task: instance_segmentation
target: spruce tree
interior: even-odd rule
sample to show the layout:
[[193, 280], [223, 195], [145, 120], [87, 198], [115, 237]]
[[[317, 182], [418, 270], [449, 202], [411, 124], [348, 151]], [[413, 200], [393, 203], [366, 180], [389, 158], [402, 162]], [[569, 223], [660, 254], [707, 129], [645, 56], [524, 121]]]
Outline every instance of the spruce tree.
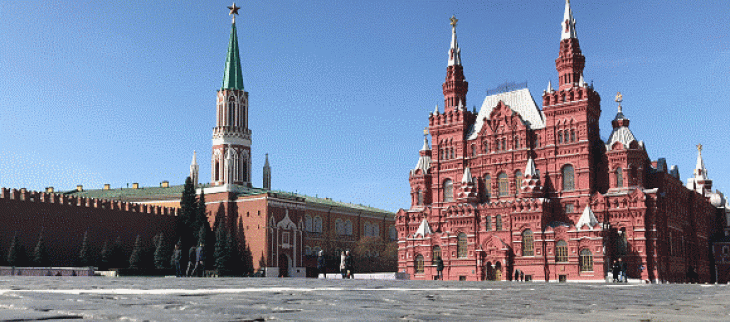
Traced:
[[109, 248], [108, 244], [108, 240], [105, 240], [105, 241], [102, 247], [100, 264], [99, 263], [100, 268], [105, 270], [109, 268], [110, 266], [111, 255], [111, 251]]
[[49, 262], [49, 258], [47, 250], [45, 244], [43, 234], [43, 229], [41, 229], [38, 242], [34, 250], [33, 262], [35, 266], [48, 266]]
[[142, 243], [141, 236], [137, 235], [133, 250], [131, 255], [129, 259], [129, 268], [134, 269], [138, 269], [141, 267], [142, 261]]
[[86, 231], [83, 238], [81, 248], [79, 253], [78, 264], [81, 266], [86, 266], [90, 265], [90, 263], [88, 251], [88, 231]]
[[201, 189], [201, 193], [199, 197], [196, 202], [195, 217], [195, 223], [193, 226], [194, 231], [198, 231], [201, 227], [205, 227], [206, 230], [210, 230], [210, 226], [208, 222], [206, 207], [205, 195], [203, 189]]
[[13, 266], [18, 266], [21, 264], [22, 252], [22, 245], [20, 245], [19, 238], [16, 233], [11, 243], [10, 247], [8, 251], [7, 261], [8, 265]]
[[239, 227], [240, 240], [235, 240], [236, 245], [236, 249], [240, 251], [237, 252], [237, 256], [240, 260], [240, 264], [242, 275], [247, 276], [253, 274], [253, 259], [251, 251], [246, 241], [245, 233], [241, 224]]
[[122, 245], [121, 238], [122, 237], [118, 236], [115, 241], [112, 247], [110, 254], [110, 266], [118, 268], [124, 267], [125, 257], [124, 251]]
[[[186, 177], [185, 184], [180, 203], [180, 213], [178, 217], [178, 230], [181, 235], [186, 237], [196, 233], [198, 229], [196, 226], [197, 205], [195, 188], [190, 177]], [[193, 239], [186, 242], [186, 244], [190, 244], [194, 243], [196, 239]]]
[[216, 233], [216, 238], [214, 255], [215, 259], [215, 267], [217, 271], [219, 276], [225, 276], [229, 274], [230, 268], [229, 264], [231, 259], [230, 254], [229, 235], [225, 226], [225, 222], [221, 222], [218, 226]]
[[154, 257], [154, 262], [155, 268], [159, 269], [163, 269], [167, 268], [167, 265], [169, 261], [169, 254], [167, 245], [165, 242], [163, 233], [160, 233], [156, 239]]

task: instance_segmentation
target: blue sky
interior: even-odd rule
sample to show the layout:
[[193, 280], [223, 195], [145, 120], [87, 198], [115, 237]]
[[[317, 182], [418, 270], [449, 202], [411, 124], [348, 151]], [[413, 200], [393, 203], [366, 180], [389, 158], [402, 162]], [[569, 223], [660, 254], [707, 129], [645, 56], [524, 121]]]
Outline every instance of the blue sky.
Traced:
[[[440, 85], [444, 82], [451, 31], [448, 18], [456, 14], [465, 75], [470, 84], [467, 106], [480, 106], [487, 90], [507, 81], [526, 82], [537, 102], [549, 80], [557, 81], [556, 63], [564, 1], [316, 1], [242, 1], [237, 26], [246, 89], [250, 94], [250, 127], [253, 133], [253, 185], [261, 187], [264, 153], [270, 153], [273, 188], [368, 205], [393, 211], [409, 206], [408, 171], [416, 165], [430, 111], [443, 99]], [[120, 188], [137, 181], [144, 186], [158, 186], [163, 179], [180, 185], [187, 176], [193, 150], [197, 150], [202, 182], [210, 181], [211, 135], [215, 120], [215, 92], [221, 85], [230, 25], [226, 1], [129, 2], [67, 1], [2, 1], [0, 8], [0, 186], [38, 190], [51, 186], [64, 191], [82, 183], [86, 189], [101, 188], [105, 182]], [[727, 159], [730, 137], [730, 7], [725, 0], [688, 1], [572, 1], [580, 45], [586, 58], [585, 77], [602, 96], [601, 137], [607, 139], [616, 110], [615, 92], [623, 92], [623, 110], [637, 139], [644, 140], [651, 160], [665, 156], [669, 165], [677, 164], [683, 181], [691, 175], [696, 159], [696, 143], [702, 143], [704, 160], [716, 188], [730, 193], [730, 170]]]

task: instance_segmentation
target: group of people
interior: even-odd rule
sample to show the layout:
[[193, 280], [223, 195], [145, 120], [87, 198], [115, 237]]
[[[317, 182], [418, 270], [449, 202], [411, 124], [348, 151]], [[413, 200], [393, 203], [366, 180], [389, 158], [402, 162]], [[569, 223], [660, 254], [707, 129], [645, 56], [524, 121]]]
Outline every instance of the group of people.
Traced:
[[205, 270], [205, 262], [206, 258], [205, 253], [205, 245], [201, 242], [197, 247], [193, 246], [189, 249], [188, 256], [188, 265], [184, 275], [181, 269], [182, 252], [180, 243], [176, 244], [174, 250], [172, 258], [172, 263], [175, 268], [177, 277], [194, 277], [192, 276], [203, 277]]
[[[340, 257], [340, 263], [339, 268], [343, 279], [354, 279], [354, 260], [349, 250], [341, 252]], [[324, 254], [321, 250], [318, 252], [317, 265], [318, 273], [323, 274], [326, 279], [326, 264]]]
[[614, 260], [612, 265], [611, 270], [613, 277], [613, 282], [620, 282], [627, 283], [627, 263], [622, 260], [622, 258], [617, 259], [619, 260]]

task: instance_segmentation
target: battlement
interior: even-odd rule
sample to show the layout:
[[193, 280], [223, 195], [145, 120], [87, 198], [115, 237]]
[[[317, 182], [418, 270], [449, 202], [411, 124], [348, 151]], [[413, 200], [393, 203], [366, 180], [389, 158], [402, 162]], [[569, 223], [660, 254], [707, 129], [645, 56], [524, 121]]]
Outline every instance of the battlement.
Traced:
[[178, 209], [173, 207], [164, 207], [137, 203], [123, 202], [125, 201], [81, 197], [67, 196], [61, 193], [43, 192], [28, 190], [24, 188], [19, 189], [11, 188], [0, 188], [0, 199], [10, 200], [22, 202], [28, 202], [57, 204], [72, 207], [78, 207], [104, 209], [118, 211], [143, 213], [153, 215], [178, 216]]

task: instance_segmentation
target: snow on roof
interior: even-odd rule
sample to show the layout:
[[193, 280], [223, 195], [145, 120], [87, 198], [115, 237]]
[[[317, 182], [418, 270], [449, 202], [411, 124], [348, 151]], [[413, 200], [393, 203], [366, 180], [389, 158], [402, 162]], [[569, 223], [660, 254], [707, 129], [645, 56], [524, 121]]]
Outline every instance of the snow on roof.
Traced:
[[423, 237], [424, 237], [433, 233], [432, 232], [426, 219], [423, 219], [417, 231], [414, 235], [414, 237], [418, 236], [419, 234]]
[[593, 230], [593, 228], [598, 222], [597, 218], [596, 218], [594, 213], [590, 207], [591, 206], [586, 206], [586, 207], [583, 212], [576, 225], [576, 228], [580, 230], [581, 229], [586, 225], [588, 225], [588, 230]]
[[607, 141], [606, 146], [607, 150], [611, 150], [611, 147], [617, 142], [624, 144], [624, 148], [628, 149], [629, 145], [632, 141], [636, 141], [642, 149], [643, 147], [643, 142], [639, 142], [635, 137], [629, 128], [625, 126], [619, 126], [621, 127], [614, 128], [609, 137]]
[[496, 107], [499, 101], [502, 101], [514, 111], [520, 114], [524, 124], [533, 129], [541, 129], [545, 127], [544, 115], [539, 109], [532, 96], [528, 88], [522, 88], [522, 89], [491, 95], [485, 98], [477, 118], [474, 126], [468, 136], [468, 140], [475, 139], [482, 128], [485, 118], [488, 119], [494, 107]]

